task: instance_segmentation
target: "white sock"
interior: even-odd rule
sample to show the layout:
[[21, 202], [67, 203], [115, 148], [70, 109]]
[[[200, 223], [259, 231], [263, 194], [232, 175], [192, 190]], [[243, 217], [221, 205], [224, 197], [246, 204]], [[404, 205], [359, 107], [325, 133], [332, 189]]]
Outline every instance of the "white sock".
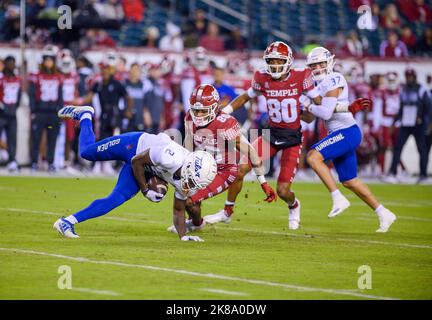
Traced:
[[375, 210], [375, 211], [379, 216], [385, 208], [381, 203]]
[[334, 190], [336, 191], [331, 192], [331, 194], [333, 201], [343, 195], [341, 193], [339, 190], [339, 189]]
[[78, 222], [76, 218], [72, 215], [69, 216], [64, 219], [74, 225], [75, 224], [79, 223]]
[[231, 202], [227, 200], [226, 199], [225, 205], [230, 206], [234, 206], [235, 204], [235, 202]]
[[90, 119], [88, 120], [92, 121], [92, 116], [89, 112], [85, 112], [80, 118], [80, 121], [83, 121], [85, 119]]

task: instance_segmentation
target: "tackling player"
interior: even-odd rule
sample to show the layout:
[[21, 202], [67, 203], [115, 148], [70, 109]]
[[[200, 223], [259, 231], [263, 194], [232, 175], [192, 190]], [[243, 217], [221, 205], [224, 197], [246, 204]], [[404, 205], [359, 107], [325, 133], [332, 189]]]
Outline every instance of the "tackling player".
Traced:
[[79, 137], [80, 153], [83, 158], [92, 161], [99, 161], [120, 160], [125, 163], [120, 172], [118, 180], [111, 194], [105, 198], [96, 200], [86, 208], [65, 218], [58, 219], [53, 226], [60, 234], [70, 238], [79, 238], [74, 229], [74, 225], [81, 222], [104, 215], [133, 197], [139, 190], [148, 199], [153, 202], [160, 202], [164, 195], [148, 188], [146, 180], [146, 168], [150, 168], [151, 173], [159, 177], [174, 186], [175, 190], [173, 216], [173, 221], [178, 234], [182, 241], [202, 241], [198, 236], [186, 236], [185, 217], [185, 203], [189, 194], [197, 190], [204, 188], [211, 183], [216, 175], [216, 163], [211, 154], [201, 151], [191, 153], [180, 145], [171, 140], [169, 136], [163, 133], [156, 135], [139, 132], [132, 132], [112, 137], [96, 142], [92, 126], [93, 108], [88, 106], [79, 107], [65, 106], [59, 112], [59, 118], [72, 118], [80, 121], [81, 130]]
[[307, 55], [307, 64], [312, 70], [313, 76], [318, 85], [313, 91], [308, 92], [308, 96], [313, 99], [315, 104], [303, 102], [304, 107], [312, 114], [325, 120], [329, 135], [314, 145], [308, 154], [307, 161], [326, 186], [331, 194], [333, 201], [333, 206], [328, 218], [336, 217], [351, 205], [338, 189], [335, 182], [325, 161], [332, 160], [339, 177], [339, 181], [347, 188], [351, 190], [377, 213], [380, 225], [376, 232], [386, 232], [396, 219], [395, 215], [378, 201], [369, 189], [357, 176], [357, 163], [355, 151], [360, 144], [362, 137], [360, 129], [351, 113], [337, 114], [333, 113], [338, 103], [342, 104], [348, 102], [348, 85], [342, 74], [333, 71], [334, 57], [328, 50], [322, 47], [316, 47]]
[[[212, 154], [215, 158], [217, 165], [217, 174], [213, 182], [203, 189], [199, 190], [189, 198], [186, 204], [186, 211], [197, 219], [187, 220], [189, 232], [204, 227], [205, 222], [201, 217], [201, 202], [206, 199], [213, 197], [225, 191], [235, 180], [237, 176], [237, 151], [244, 155], [249, 159], [262, 189], [266, 195], [265, 201], [270, 202], [276, 199], [276, 194], [266, 181], [264, 176], [265, 170], [263, 163], [257, 152], [240, 132], [240, 125], [235, 118], [221, 111], [220, 98], [216, 88], [208, 84], [203, 84], [196, 87], [193, 91], [189, 99], [190, 105], [189, 111], [185, 118], [185, 126], [186, 132], [185, 145], [188, 150], [203, 150]], [[168, 230], [175, 231], [172, 225]]]

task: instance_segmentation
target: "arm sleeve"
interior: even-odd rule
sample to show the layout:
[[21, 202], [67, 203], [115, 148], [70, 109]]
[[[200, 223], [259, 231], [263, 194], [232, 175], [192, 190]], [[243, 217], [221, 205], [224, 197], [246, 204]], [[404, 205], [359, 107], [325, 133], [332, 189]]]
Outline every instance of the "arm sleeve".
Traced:
[[329, 120], [331, 117], [335, 109], [337, 101], [337, 98], [333, 97], [324, 97], [322, 100], [322, 105], [317, 106], [317, 105], [312, 104], [314, 105], [309, 106], [309, 112], [316, 116], [325, 120]]

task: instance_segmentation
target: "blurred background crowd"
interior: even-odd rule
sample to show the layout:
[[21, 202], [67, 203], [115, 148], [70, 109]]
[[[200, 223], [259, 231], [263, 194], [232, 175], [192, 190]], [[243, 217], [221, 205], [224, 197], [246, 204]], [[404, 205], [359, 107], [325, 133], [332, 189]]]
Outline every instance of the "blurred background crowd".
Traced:
[[[219, 90], [223, 106], [249, 87], [254, 69], [253, 56], [258, 57], [269, 43], [276, 40], [286, 41], [293, 49], [296, 59], [303, 59], [314, 46], [325, 45], [337, 58], [355, 61], [348, 65], [336, 64], [335, 68], [344, 73], [350, 84], [351, 99], [370, 96], [374, 103], [372, 111], [367, 114], [359, 113], [356, 118], [363, 128], [364, 140], [358, 151], [360, 170], [363, 175], [382, 177], [386, 182], [396, 182], [411, 175], [401, 159], [402, 148], [411, 134], [415, 137], [419, 159], [419, 178], [426, 179], [432, 135], [432, 67], [428, 76], [420, 78], [415, 69], [408, 66], [401, 73], [389, 68], [366, 72], [364, 64], [368, 59], [429, 61], [432, 54], [432, 1], [416, 0], [328, 0], [324, 1], [270, 0], [249, 1], [173, 0], [26, 0], [25, 44], [29, 48], [36, 48], [39, 52], [36, 70], [31, 70], [29, 60], [20, 63], [20, 56], [1, 53], [2, 46], [16, 47], [20, 46], [20, 1], [4, 0], [0, 5], [0, 163], [13, 173], [27, 166], [35, 171], [80, 173], [85, 172], [108, 175], [116, 173], [117, 163], [98, 164], [94, 167], [79, 157], [77, 138], [79, 130], [74, 122], [59, 122], [55, 112], [64, 104], [92, 104], [96, 109], [95, 132], [100, 139], [122, 132], [140, 130], [155, 133], [171, 128], [183, 131], [183, 118], [188, 109], [188, 98], [194, 86], [200, 83], [211, 83]], [[243, 125], [244, 130], [267, 128], [266, 102], [258, 99], [233, 114]], [[29, 110], [28, 162], [16, 161], [17, 139], [20, 131], [16, 113], [23, 106]], [[308, 125], [303, 124], [305, 151], [326, 133], [321, 120]], [[57, 9], [60, 5], [68, 5], [72, 10], [72, 29], [59, 29], [57, 23], [59, 16]], [[134, 59], [122, 52], [128, 48], [146, 48], [155, 53], [153, 60]], [[305, 162], [301, 160], [298, 178], [307, 180], [312, 175]], [[356, 10], [364, 4], [371, 10], [365, 24]], [[415, 121], [410, 124], [405, 106], [417, 105]], [[269, 177], [278, 171], [278, 157], [272, 160]], [[213, 54], [226, 57], [226, 63], [211, 58]], [[100, 52], [96, 59], [90, 52]]]

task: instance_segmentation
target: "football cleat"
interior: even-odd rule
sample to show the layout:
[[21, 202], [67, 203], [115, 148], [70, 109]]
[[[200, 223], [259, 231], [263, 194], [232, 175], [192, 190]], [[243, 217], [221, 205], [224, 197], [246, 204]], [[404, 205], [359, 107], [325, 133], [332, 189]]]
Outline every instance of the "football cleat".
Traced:
[[380, 225], [379, 229], [376, 230], [376, 232], [380, 233], [384, 233], [388, 231], [389, 228], [394, 222], [397, 218], [396, 217], [391, 211], [385, 208], [384, 208], [378, 216], [379, 216]]
[[[189, 219], [185, 221], [186, 231], [186, 233], [189, 233], [193, 231], [200, 230], [204, 227], [206, 223], [204, 219], [202, 219], [202, 221], [200, 225], [198, 226], [194, 225], [192, 221], [192, 219]], [[174, 225], [171, 226], [167, 228], [167, 231], [174, 233], [177, 233], [177, 231]]]
[[293, 230], [297, 230], [299, 228], [300, 224], [300, 213], [301, 205], [299, 200], [297, 198], [296, 200], [298, 204], [297, 207], [293, 209], [289, 209], [289, 229]]
[[214, 214], [205, 216], [203, 218], [206, 223], [211, 224], [220, 223], [218, 222], [230, 223], [231, 221], [231, 217], [227, 215], [226, 216], [225, 210], [220, 210], [220, 211]]
[[81, 117], [85, 112], [90, 113], [93, 117], [94, 113], [94, 108], [90, 106], [78, 106], [68, 105], [70, 106], [65, 106], [58, 111], [58, 117], [64, 119], [72, 119], [77, 120], [79, 121]]
[[333, 205], [332, 209], [328, 215], [329, 218], [332, 218], [340, 214], [350, 206], [350, 202], [342, 195], [340, 196], [338, 196], [336, 200], [333, 201]]
[[60, 234], [68, 238], [79, 238], [79, 236], [75, 233], [74, 229], [74, 225], [72, 224], [68, 221], [63, 218], [60, 218], [54, 223], [53, 228], [57, 230]]

